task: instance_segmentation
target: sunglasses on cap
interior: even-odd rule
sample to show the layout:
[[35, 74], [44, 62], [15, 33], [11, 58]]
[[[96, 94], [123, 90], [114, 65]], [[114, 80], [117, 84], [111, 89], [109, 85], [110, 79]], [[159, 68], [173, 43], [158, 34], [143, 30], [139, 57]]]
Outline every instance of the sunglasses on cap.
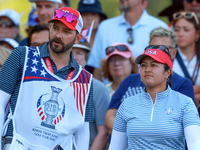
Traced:
[[59, 9], [55, 9], [54, 12], [54, 17], [60, 19], [64, 16], [65, 16], [66, 20], [68, 23], [72, 23], [76, 21], [78, 18], [76, 15], [69, 13], [64, 12], [64, 11]]
[[197, 17], [195, 13], [193, 12], [178, 12], [173, 14], [173, 19], [176, 20], [180, 19], [181, 18], [190, 19], [194, 18], [197, 24], [199, 24], [198, 18]]
[[144, 51], [148, 50], [149, 49], [158, 49], [163, 51], [169, 55], [171, 59], [171, 57], [170, 52], [168, 47], [163, 45], [150, 45], [146, 47]]
[[[193, 0], [186, 0], [187, 3], [192, 3]], [[196, 0], [196, 2], [200, 3], [200, 0]]]
[[106, 48], [106, 55], [108, 55], [114, 51], [116, 49], [119, 51], [130, 51], [128, 47], [125, 45], [118, 45], [116, 46], [110, 46]]
[[4, 25], [9, 28], [12, 27], [16, 26], [15, 25], [14, 23], [10, 21], [7, 21], [3, 22], [5, 21], [0, 21], [0, 27], [2, 27]]

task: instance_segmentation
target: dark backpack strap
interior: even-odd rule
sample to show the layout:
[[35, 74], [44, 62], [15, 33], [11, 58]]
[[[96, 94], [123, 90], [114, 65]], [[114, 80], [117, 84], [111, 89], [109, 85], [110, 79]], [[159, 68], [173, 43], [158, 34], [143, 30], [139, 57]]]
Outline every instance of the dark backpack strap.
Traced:
[[182, 60], [178, 51], [177, 52], [176, 57], [180, 66], [181, 66], [181, 68], [184, 73], [185, 77], [189, 78], [191, 81], [191, 78]]

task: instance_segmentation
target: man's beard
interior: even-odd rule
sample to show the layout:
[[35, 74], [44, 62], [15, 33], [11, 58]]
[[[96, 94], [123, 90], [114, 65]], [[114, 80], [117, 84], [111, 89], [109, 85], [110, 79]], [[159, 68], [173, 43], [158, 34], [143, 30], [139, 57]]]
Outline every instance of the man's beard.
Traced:
[[120, 5], [119, 7], [121, 12], [126, 12], [130, 10], [130, 6], [126, 5]]
[[[76, 37], [74, 38], [72, 42], [68, 43], [65, 45], [63, 41], [61, 39], [55, 37], [54, 39], [53, 37], [52, 41], [51, 39], [49, 43], [50, 43], [50, 47], [53, 52], [56, 53], [62, 53], [67, 51], [73, 47], [71, 46], [73, 46], [76, 39]], [[61, 44], [63, 46], [60, 48], [59, 49], [57, 45], [53, 45], [53, 41], [54, 42]]]

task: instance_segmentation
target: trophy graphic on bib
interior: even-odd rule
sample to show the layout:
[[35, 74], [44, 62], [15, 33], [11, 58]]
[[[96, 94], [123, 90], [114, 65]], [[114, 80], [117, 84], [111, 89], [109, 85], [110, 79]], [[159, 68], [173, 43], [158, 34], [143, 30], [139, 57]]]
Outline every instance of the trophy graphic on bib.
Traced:
[[52, 129], [55, 129], [55, 125], [53, 125], [53, 120], [57, 115], [59, 110], [58, 97], [59, 93], [63, 90], [59, 88], [54, 87], [56, 86], [51, 86], [52, 92], [52, 94], [50, 100], [46, 101], [45, 104], [44, 108], [44, 112], [46, 116], [46, 120], [45, 121], [41, 123], [41, 125]]

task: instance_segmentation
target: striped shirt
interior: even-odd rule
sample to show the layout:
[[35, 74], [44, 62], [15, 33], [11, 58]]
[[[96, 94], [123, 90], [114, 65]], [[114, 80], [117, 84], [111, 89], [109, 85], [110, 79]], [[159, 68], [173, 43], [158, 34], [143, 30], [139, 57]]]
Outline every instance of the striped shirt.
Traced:
[[157, 93], [156, 100], [154, 104], [149, 94], [145, 90], [141, 93], [135, 95], [126, 99], [120, 106], [115, 120], [114, 126], [114, 130], [121, 132], [126, 132], [128, 139], [128, 150], [137, 149], [137, 150], [144, 149], [185, 149], [185, 145], [184, 128], [191, 125], [196, 125], [200, 126], [200, 122], [198, 113], [196, 108], [191, 98], [172, 90], [168, 85], [168, 89], [162, 92]]
[[[25, 59], [26, 49], [25, 47], [17, 47], [10, 55], [9, 57], [4, 64], [0, 72], [0, 90], [1, 90], [7, 93], [11, 94], [10, 103], [11, 108], [12, 112], [14, 112], [17, 99], [20, 87], [22, 76], [24, 64]], [[58, 70], [57, 69], [56, 65], [50, 57], [48, 50], [48, 43], [43, 46], [39, 47], [40, 54], [40, 58], [42, 58], [49, 57], [51, 62], [54, 74], [60, 77], [61, 78], [66, 79], [69, 73], [75, 69], [75, 71], [73, 77], [76, 76], [79, 70], [79, 67], [74, 67], [79, 65], [78, 64], [74, 58], [72, 53], [71, 51], [70, 58], [70, 64]], [[90, 122], [94, 121], [93, 120], [93, 84], [90, 89], [89, 97], [86, 109], [86, 112], [85, 121]], [[13, 132], [12, 122], [11, 122], [8, 127], [7, 136], [12, 136], [13, 134], [12, 130]]]

